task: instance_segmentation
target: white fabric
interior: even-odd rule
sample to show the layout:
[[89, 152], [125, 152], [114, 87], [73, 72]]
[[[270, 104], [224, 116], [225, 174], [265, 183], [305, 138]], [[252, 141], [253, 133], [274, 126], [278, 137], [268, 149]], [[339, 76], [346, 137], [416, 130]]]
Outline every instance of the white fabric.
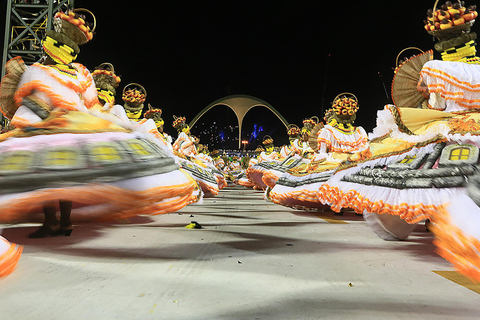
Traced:
[[317, 135], [318, 139], [323, 139], [329, 141], [331, 144], [331, 146], [319, 141], [318, 152], [323, 153], [329, 152], [333, 150], [337, 152], [344, 152], [348, 153], [357, 152], [363, 150], [367, 144], [366, 143], [367, 134], [363, 128], [364, 127], [356, 127], [354, 132], [350, 134], [344, 133], [328, 124], [319, 131]]
[[0, 256], [5, 253], [9, 249], [11, 245], [9, 241], [3, 237], [1, 235], [0, 237]]
[[432, 60], [425, 63], [420, 73], [421, 79], [429, 88], [431, 92], [433, 87], [436, 92], [438, 89], [442, 100], [440, 100], [436, 97], [432, 97], [432, 103], [438, 102], [442, 104], [439, 105], [431, 105], [434, 109], [447, 111], [448, 112], [465, 110], [471, 108], [478, 108], [480, 104], [478, 101], [478, 95], [480, 91], [476, 86], [480, 86], [480, 65], [438, 60]]
[[466, 235], [475, 237], [478, 240], [480, 240], [480, 208], [474, 203], [472, 199], [465, 194], [462, 194], [452, 199], [450, 206], [447, 208], [451, 218], [450, 222], [460, 228]]

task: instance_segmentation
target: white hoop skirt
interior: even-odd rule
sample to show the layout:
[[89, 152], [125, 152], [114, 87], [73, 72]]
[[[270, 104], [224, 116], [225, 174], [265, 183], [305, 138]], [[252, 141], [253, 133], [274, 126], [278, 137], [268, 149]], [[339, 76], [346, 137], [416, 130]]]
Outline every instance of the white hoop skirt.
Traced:
[[377, 127], [371, 137], [369, 149], [354, 155], [319, 189], [317, 195], [320, 201], [330, 205], [336, 212], [342, 208], [352, 208], [358, 213], [368, 213], [384, 215], [394, 215], [411, 224], [427, 219], [432, 222], [432, 228], [439, 253], [456, 266], [459, 271], [471, 278], [480, 281], [480, 236], [479, 219], [480, 215], [478, 191], [470, 191], [478, 180], [480, 135], [480, 112], [471, 112], [450, 113], [432, 110], [412, 109], [398, 109], [389, 105], [385, 110], [379, 112]]
[[45, 204], [62, 200], [73, 201], [72, 222], [80, 222], [122, 219], [141, 214], [159, 214], [173, 212], [197, 200], [198, 192], [197, 184], [189, 175], [183, 172], [157, 139], [147, 133], [126, 130], [107, 121], [85, 113], [72, 111], [54, 116], [35, 127], [29, 127], [12, 131], [0, 136], [0, 204], [3, 208], [0, 218], [0, 223], [10, 223], [42, 220], [42, 209]]

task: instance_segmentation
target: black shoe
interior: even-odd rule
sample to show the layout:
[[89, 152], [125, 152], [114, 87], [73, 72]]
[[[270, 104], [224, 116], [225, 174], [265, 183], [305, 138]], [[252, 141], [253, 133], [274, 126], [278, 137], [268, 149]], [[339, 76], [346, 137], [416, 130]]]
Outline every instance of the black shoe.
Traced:
[[72, 224], [67, 224], [69, 225], [62, 225], [59, 231], [59, 235], [70, 236], [73, 230], [73, 228]]
[[31, 238], [42, 238], [50, 236], [56, 236], [59, 234], [60, 226], [59, 224], [54, 224], [52, 225], [46, 226], [44, 225], [34, 232], [29, 234], [28, 237]]

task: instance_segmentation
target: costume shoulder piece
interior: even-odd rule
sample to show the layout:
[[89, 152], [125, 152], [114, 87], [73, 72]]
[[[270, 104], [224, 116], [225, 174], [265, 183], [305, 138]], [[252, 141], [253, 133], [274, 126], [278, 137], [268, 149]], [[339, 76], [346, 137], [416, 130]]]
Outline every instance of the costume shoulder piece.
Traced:
[[27, 69], [25, 64], [21, 57], [15, 57], [7, 62], [5, 66], [6, 73], [1, 82], [0, 87], [0, 107], [2, 113], [6, 118], [11, 119], [18, 107], [15, 102], [14, 97], [16, 91], [22, 75]]

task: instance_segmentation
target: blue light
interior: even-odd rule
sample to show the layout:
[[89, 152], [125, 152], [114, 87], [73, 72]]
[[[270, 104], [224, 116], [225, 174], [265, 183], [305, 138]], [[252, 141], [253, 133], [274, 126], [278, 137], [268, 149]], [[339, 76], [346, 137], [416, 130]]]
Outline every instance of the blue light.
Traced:
[[253, 126], [253, 130], [250, 136], [250, 141], [256, 140], [259, 133], [265, 130], [262, 128], [264, 127], [260, 126], [257, 128], [257, 124], [254, 124]]

